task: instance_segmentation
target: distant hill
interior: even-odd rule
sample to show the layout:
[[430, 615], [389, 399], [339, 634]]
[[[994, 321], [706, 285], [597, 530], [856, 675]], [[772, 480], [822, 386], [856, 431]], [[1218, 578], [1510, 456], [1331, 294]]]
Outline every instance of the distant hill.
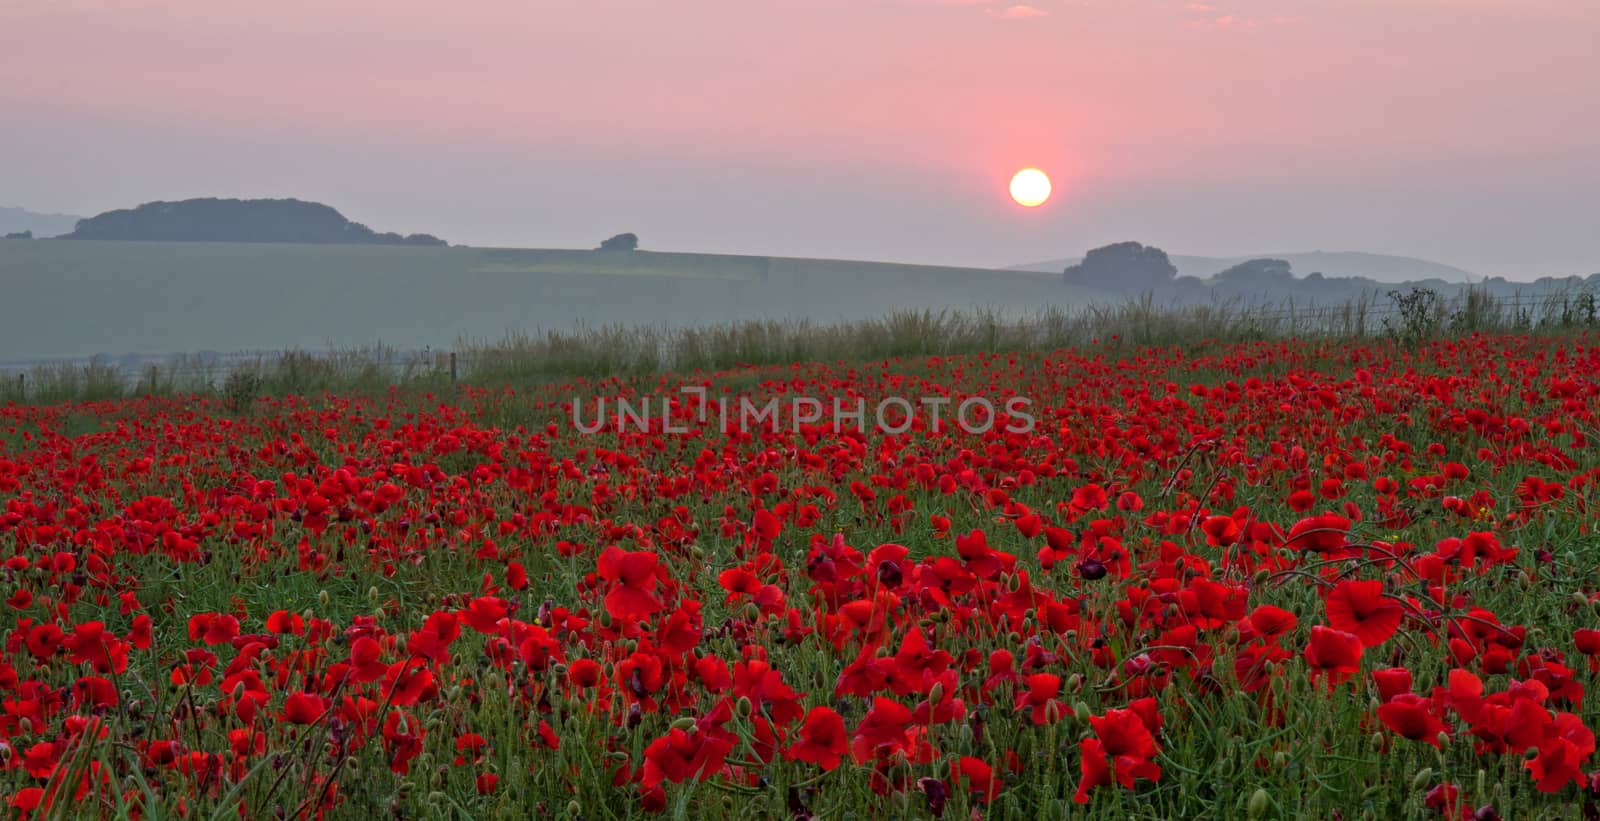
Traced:
[[[1288, 261], [1297, 276], [1303, 277], [1319, 272], [1330, 278], [1363, 277], [1385, 283], [1398, 283], [1435, 279], [1458, 283], [1475, 282], [1484, 279], [1481, 275], [1445, 264], [1411, 257], [1355, 252], [1313, 252], [1251, 254], [1235, 257], [1215, 257], [1172, 255], [1169, 260], [1178, 268], [1178, 276], [1206, 278], [1252, 259], [1268, 258]], [[1044, 261], [1014, 266], [1014, 270], [1059, 273], [1067, 267], [1082, 262], [1080, 257]]]
[[36, 238], [47, 238], [70, 232], [81, 218], [76, 216], [61, 214], [48, 214], [32, 212], [18, 207], [0, 207], [0, 236], [14, 233], [31, 232]]
[[169, 202], [161, 201], [146, 203], [135, 208], [109, 211], [78, 222], [75, 229], [61, 239], [212, 242], [442, 246], [447, 243], [429, 234], [377, 233], [363, 224], [352, 222], [329, 205], [292, 199], [223, 199], [207, 198]]

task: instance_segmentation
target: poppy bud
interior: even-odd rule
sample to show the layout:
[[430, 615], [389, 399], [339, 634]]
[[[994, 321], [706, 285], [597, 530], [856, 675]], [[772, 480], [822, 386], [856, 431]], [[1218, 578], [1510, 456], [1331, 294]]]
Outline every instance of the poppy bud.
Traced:
[[697, 560], [703, 560], [705, 557], [705, 551], [700, 546], [696, 545], [690, 548], [690, 553], [693, 558]]
[[567, 814], [569, 817], [576, 818], [581, 815], [582, 806], [578, 801], [574, 799], [567, 806]]
[[759, 619], [761, 612], [759, 606], [752, 602], [748, 602], [744, 607], [741, 616], [744, 620], [753, 622]]
[[889, 587], [898, 587], [903, 580], [903, 573], [898, 564], [891, 560], [885, 559], [879, 563], [877, 570], [877, 577], [880, 583]]
[[1045, 706], [1045, 715], [1046, 723], [1053, 724], [1060, 720], [1060, 706], [1058, 702], [1051, 700]]
[[319, 590], [318, 598], [319, 604], [324, 607], [328, 607], [331, 598], [329, 592], [325, 589]]
[[1450, 737], [1448, 732], [1442, 731], [1437, 736], [1439, 744], [1442, 747], [1450, 743]]
[[1411, 786], [1414, 791], [1420, 791], [1431, 781], [1433, 773], [1431, 767], [1424, 767], [1416, 773], [1412, 780]]
[[1254, 575], [1252, 581], [1254, 586], [1258, 587], [1263, 586], [1267, 583], [1270, 578], [1270, 573], [1264, 569], [1260, 569]]
[[736, 712], [742, 718], [748, 718], [751, 714], [753, 710], [753, 705], [750, 699], [745, 696], [741, 696], [736, 703]]
[[1273, 754], [1273, 758], [1274, 766], [1279, 769], [1286, 768], [1290, 762], [1290, 757], [1287, 752], [1281, 750]]
[[942, 682], [936, 682], [929, 691], [929, 703], [935, 705], [942, 702], [944, 694], [944, 688]]
[[1265, 816], [1269, 806], [1270, 798], [1265, 788], [1258, 788], [1250, 797], [1247, 808], [1248, 818], [1252, 821], [1258, 821]]
[[1373, 750], [1377, 752], [1382, 752], [1386, 744], [1386, 740], [1381, 732], [1374, 732], [1370, 738], [1370, 745]]
[[970, 748], [975, 738], [971, 724], [964, 723], [960, 725], [958, 733], [961, 743], [964, 748]]
[[1074, 703], [1074, 713], [1077, 720], [1081, 722], [1087, 722], [1092, 714], [1088, 704], [1082, 701]]
[[948, 787], [944, 782], [936, 778], [924, 777], [917, 780], [917, 787], [924, 795], [927, 801], [930, 812], [936, 817], [941, 816], [949, 795]]
[[375, 603], [379, 600], [379, 592], [376, 586], [370, 586], [367, 592], [367, 596], [369, 600]]
[[685, 716], [679, 718], [671, 723], [671, 728], [683, 731], [687, 731], [696, 726], [696, 720], [690, 716]]
[[1066, 689], [1073, 693], [1080, 692], [1084, 684], [1084, 678], [1081, 673], [1074, 673], [1070, 675], [1066, 682]]

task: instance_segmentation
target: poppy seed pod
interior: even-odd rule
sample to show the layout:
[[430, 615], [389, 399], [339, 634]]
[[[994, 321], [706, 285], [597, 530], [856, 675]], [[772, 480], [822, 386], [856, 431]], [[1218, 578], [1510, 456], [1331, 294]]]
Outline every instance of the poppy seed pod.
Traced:
[[1250, 821], [1258, 821], [1265, 817], [1270, 804], [1270, 796], [1264, 788], [1258, 788], [1250, 797], [1247, 807], [1247, 815]]

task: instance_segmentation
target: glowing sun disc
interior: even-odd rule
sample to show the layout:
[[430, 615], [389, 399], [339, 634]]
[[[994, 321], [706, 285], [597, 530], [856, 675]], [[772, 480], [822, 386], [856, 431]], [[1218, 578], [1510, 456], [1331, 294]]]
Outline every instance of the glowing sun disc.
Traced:
[[1052, 185], [1048, 176], [1042, 171], [1036, 168], [1025, 168], [1015, 173], [1010, 183], [1010, 194], [1014, 201], [1023, 206], [1030, 208], [1040, 206], [1050, 198], [1052, 191]]

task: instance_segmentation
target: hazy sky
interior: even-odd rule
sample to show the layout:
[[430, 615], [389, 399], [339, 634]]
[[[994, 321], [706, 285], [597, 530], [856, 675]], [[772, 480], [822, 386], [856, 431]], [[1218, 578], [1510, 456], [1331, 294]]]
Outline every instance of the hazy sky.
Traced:
[[[293, 196], [324, 201], [378, 230], [428, 231], [462, 244], [583, 247], [621, 230], [637, 231], [648, 248], [998, 265], [1071, 255], [1107, 242], [1138, 238], [1177, 253], [1226, 255], [1275, 250], [1362, 250], [1420, 255], [1494, 275], [1600, 272], [1600, 1], [1586, 0], [1035, 0], [1029, 4], [946, 0], [0, 0], [0, 204], [84, 214], [146, 201], [200, 196]], [[1010, 171], [1033, 164], [1055, 177], [1058, 197], [1037, 212], [1019, 209], [1004, 194]]]

